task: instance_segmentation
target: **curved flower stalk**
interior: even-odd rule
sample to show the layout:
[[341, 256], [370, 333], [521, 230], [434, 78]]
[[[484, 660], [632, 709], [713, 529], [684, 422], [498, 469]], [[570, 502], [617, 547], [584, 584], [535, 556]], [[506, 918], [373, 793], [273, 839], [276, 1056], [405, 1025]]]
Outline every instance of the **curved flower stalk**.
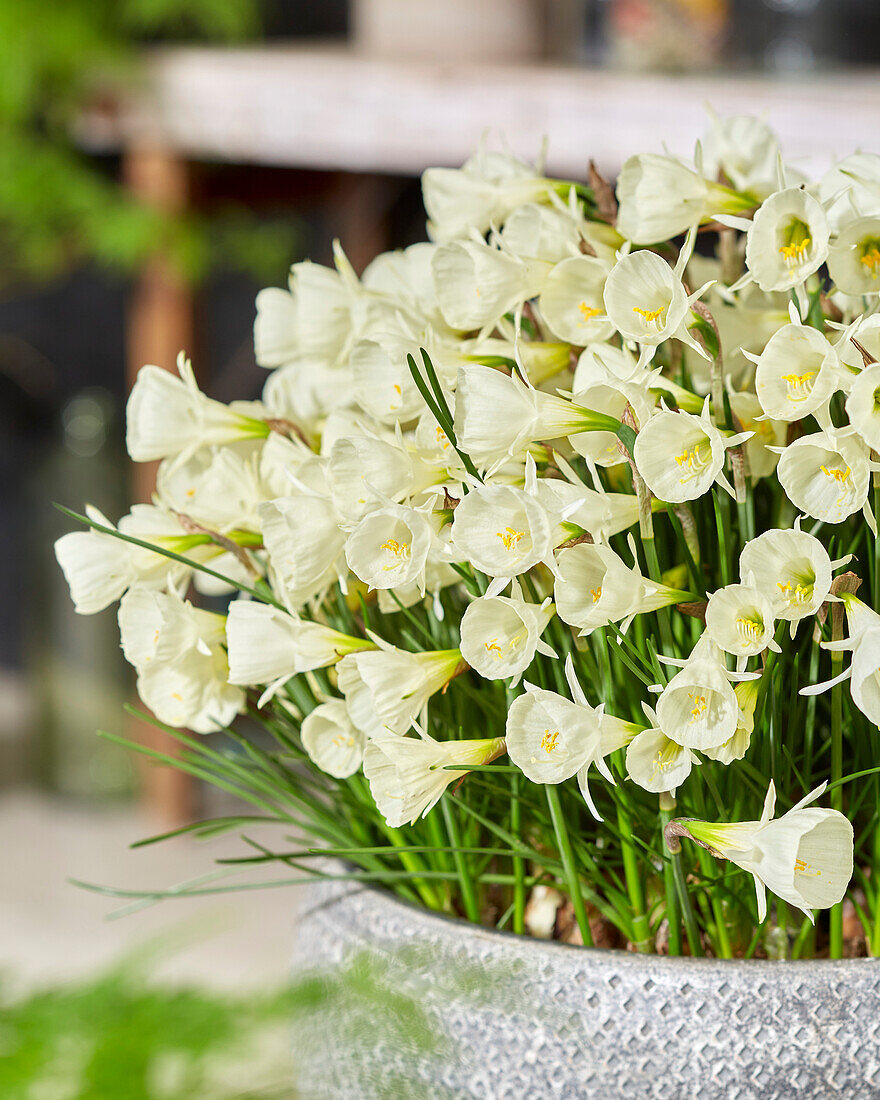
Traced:
[[[383, 726], [393, 733], [404, 734], [419, 718], [431, 697], [446, 686], [454, 677], [466, 669], [459, 649], [413, 653], [398, 648], [374, 636], [377, 647], [371, 651], [347, 654], [339, 663], [339, 686], [346, 698], [353, 721], [368, 733]], [[365, 696], [364, 686], [372, 704], [373, 721], [363, 725]]]
[[460, 368], [456, 385], [455, 430], [459, 445], [478, 465], [487, 466], [505, 457], [519, 454], [530, 442], [590, 432], [614, 433], [620, 420], [604, 412], [597, 412], [577, 402], [538, 390], [524, 382], [517, 374], [509, 375], [494, 368], [472, 364]]
[[320, 704], [303, 719], [301, 730], [302, 743], [311, 760], [324, 772], [336, 778], [346, 778], [356, 773], [363, 763], [365, 740], [364, 734], [352, 722], [343, 700], [333, 699]]
[[541, 640], [541, 635], [554, 614], [555, 608], [548, 596], [540, 605], [523, 601], [521, 593], [515, 586], [512, 596], [480, 596], [469, 605], [462, 616], [460, 649], [463, 659], [485, 679], [511, 679], [511, 687], [515, 686], [538, 652], [556, 659], [556, 652]]
[[591, 708], [575, 674], [570, 654], [565, 662], [565, 674], [574, 702], [554, 692], [526, 683], [526, 691], [510, 704], [506, 726], [507, 750], [511, 760], [532, 782], [557, 784], [576, 775], [579, 788], [590, 811], [597, 820], [602, 820], [589, 793], [588, 772], [592, 763], [608, 782], [614, 782], [604, 757], [625, 745], [641, 729], [638, 725], [604, 714], [604, 707]]
[[582, 636], [610, 623], [625, 620], [624, 630], [634, 616], [674, 604], [694, 600], [694, 594], [645, 579], [636, 568], [630, 567], [608, 546], [601, 543], [582, 543], [558, 552], [554, 594], [558, 615], [564, 622], [579, 629]]
[[678, 503], [699, 498], [716, 483], [735, 495], [723, 471], [727, 449], [737, 446], [752, 436], [751, 431], [725, 436], [711, 420], [707, 398], [700, 416], [663, 409], [652, 416], [637, 434], [633, 460], [652, 493], [662, 500]]
[[708, 848], [717, 857], [727, 859], [753, 875], [756, 890], [759, 921], [763, 922], [767, 914], [766, 890], [770, 891], [802, 912], [814, 922], [813, 909], [829, 908], [842, 900], [853, 871], [853, 827], [840, 811], [808, 806], [825, 792], [824, 782], [780, 818], [773, 820], [776, 798], [775, 785], [771, 779], [760, 820], [728, 824], [686, 820], [671, 822], [666, 831], [667, 841], [674, 852], [680, 848], [678, 837], [686, 836]]
[[474, 739], [439, 742], [424, 734], [414, 737], [386, 733], [367, 741], [364, 752], [364, 773], [379, 811], [389, 826], [395, 828], [412, 823], [429, 812], [434, 807], [450, 784], [461, 779], [476, 766], [489, 763], [505, 752], [505, 738]]
[[257, 705], [262, 707], [291, 676], [335, 664], [347, 654], [377, 648], [374, 642], [344, 634], [319, 623], [301, 619], [266, 604], [239, 599], [230, 604], [226, 627], [230, 683], [245, 686], [268, 684]]
[[130, 457], [137, 462], [174, 457], [182, 461], [200, 447], [212, 444], [224, 444], [244, 439], [265, 438], [270, 432], [264, 407], [256, 402], [234, 402], [228, 406], [207, 397], [199, 390], [190, 362], [182, 352], [177, 359], [178, 376], [155, 366], [142, 367], [129, 397], [126, 412], [126, 444]]
[[165, 593], [136, 585], [121, 599], [118, 616], [123, 652], [138, 674], [137, 689], [141, 698], [160, 720], [178, 728], [186, 727], [197, 733], [207, 734], [227, 726], [244, 708], [245, 692], [229, 683], [229, 669], [225, 649], [225, 617], [196, 608], [172, 592]]

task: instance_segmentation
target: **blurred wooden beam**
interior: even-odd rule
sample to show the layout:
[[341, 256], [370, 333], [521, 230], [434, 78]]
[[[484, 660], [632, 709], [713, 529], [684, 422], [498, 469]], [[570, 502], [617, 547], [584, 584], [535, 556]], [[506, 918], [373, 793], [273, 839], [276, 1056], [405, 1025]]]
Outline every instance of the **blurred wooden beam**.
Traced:
[[[193, 289], [165, 258], [158, 256], [148, 262], [134, 283], [128, 305], [126, 369], [127, 387], [130, 392], [141, 366], [147, 362], [174, 371], [179, 350], [192, 351], [195, 333]], [[132, 193], [144, 202], [170, 213], [184, 212], [191, 200], [191, 173], [187, 162], [169, 149], [150, 144], [129, 147], [124, 154], [124, 171], [126, 182]], [[143, 797], [149, 814], [164, 825], [176, 826], [192, 819], [195, 800], [194, 783], [190, 776], [169, 766], [158, 766], [148, 761], [141, 771]], [[131, 719], [129, 735], [156, 750], [174, 756], [179, 755], [180, 745], [175, 739], [148, 723]], [[135, 463], [131, 469], [131, 494], [133, 502], [150, 502], [155, 486], [157, 463]]]

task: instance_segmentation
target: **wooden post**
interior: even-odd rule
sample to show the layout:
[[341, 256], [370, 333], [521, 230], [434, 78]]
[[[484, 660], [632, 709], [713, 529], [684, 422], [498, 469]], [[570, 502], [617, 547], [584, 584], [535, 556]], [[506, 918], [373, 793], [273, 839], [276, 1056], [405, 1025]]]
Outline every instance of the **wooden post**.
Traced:
[[[194, 340], [194, 296], [192, 288], [164, 257], [156, 256], [145, 265], [132, 290], [127, 319], [126, 375], [129, 392], [141, 366], [147, 362], [174, 371], [178, 353], [182, 350], [192, 352]], [[168, 150], [151, 147], [132, 147], [126, 151], [124, 159], [125, 179], [133, 194], [143, 201], [170, 213], [183, 212], [190, 202], [190, 170], [185, 160]], [[150, 815], [165, 825], [176, 826], [192, 819], [195, 797], [192, 778], [174, 768], [148, 763], [141, 773], [143, 798]], [[173, 738], [147, 723], [131, 719], [130, 736], [163, 753], [178, 756], [180, 746]], [[136, 463], [131, 470], [131, 494], [133, 502], [150, 502], [155, 485], [157, 463]]]

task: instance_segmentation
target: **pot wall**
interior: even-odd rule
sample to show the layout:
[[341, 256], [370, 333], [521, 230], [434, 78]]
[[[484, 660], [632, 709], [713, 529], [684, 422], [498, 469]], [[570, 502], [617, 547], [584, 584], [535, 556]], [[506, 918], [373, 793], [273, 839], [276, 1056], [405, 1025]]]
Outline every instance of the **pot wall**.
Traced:
[[387, 1037], [381, 1000], [371, 1021], [360, 1014], [352, 1035], [346, 1031], [345, 1010], [336, 1018], [316, 1015], [311, 1036], [298, 1030], [297, 1057], [299, 1087], [303, 1096], [370, 1100], [374, 1097], [465, 1097], [477, 1100], [572, 1097], [678, 1100], [769, 1100], [786, 1097], [859, 1100], [880, 1096], [880, 971], [876, 960], [790, 962], [675, 959], [571, 947], [495, 932], [412, 907], [379, 890], [348, 883], [315, 883], [298, 921], [294, 969], [333, 968], [364, 951], [383, 969], [394, 996], [409, 995], [446, 1043], [446, 1052], [434, 1055]]

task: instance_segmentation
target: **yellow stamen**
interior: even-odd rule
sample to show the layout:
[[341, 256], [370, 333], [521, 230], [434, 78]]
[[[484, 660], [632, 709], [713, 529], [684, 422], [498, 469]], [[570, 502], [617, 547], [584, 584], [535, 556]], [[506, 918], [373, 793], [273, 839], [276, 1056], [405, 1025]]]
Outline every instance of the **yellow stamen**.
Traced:
[[558, 747], [558, 740], [560, 735], [558, 730], [552, 732], [547, 728], [541, 742], [541, 748], [545, 750], [548, 754]]
[[[400, 561], [407, 561], [410, 555], [410, 547], [408, 543], [400, 543], [396, 539], [390, 538], [380, 545], [379, 549], [389, 551]], [[395, 568], [398, 562], [383, 567], [385, 571]]]
[[878, 275], [878, 267], [880, 267], [880, 250], [877, 246], [873, 246], [864, 255], [860, 257], [860, 263], [866, 267], [870, 272], [873, 279], [876, 279]]
[[708, 701], [705, 695], [698, 695], [694, 692], [689, 692], [688, 697], [694, 702], [694, 706], [691, 711], [692, 721], [699, 719], [708, 708]]
[[838, 468], [829, 468], [821, 464], [820, 469], [825, 475], [840, 483], [846, 482], [851, 472], [850, 466], [846, 466], [845, 471]]
[[496, 532], [496, 534], [501, 540], [505, 548], [509, 551], [515, 548], [520, 540], [525, 536], [525, 532], [517, 531], [514, 528], [507, 526], [503, 532]]
[[666, 306], [662, 306], [655, 310], [649, 310], [638, 307], [633, 307], [633, 311], [641, 315], [647, 324], [656, 323], [667, 308]]
[[763, 631], [763, 624], [760, 623], [746, 617], [738, 617], [735, 621], [739, 635], [742, 639], [744, 644], [750, 644], [758, 641]]
[[783, 381], [787, 382], [787, 399], [794, 401], [805, 401], [809, 396], [813, 387], [812, 379], [816, 377], [818, 371], [811, 371], [800, 375], [794, 373], [781, 376]]
[[590, 590], [592, 597], [593, 603], [597, 603], [602, 595], [602, 587], [600, 586], [595, 589]]
[[436, 436], [437, 442], [442, 444], [443, 450], [447, 449], [450, 445], [448, 438], [442, 428], [438, 426], [436, 429]]
[[704, 444], [696, 444], [692, 450], [685, 450], [682, 454], [674, 456], [675, 462], [683, 471], [688, 471], [679, 479], [683, 484], [699, 474], [706, 466], [710, 460], [711, 454], [707, 457], [700, 452]]
[[803, 258], [811, 242], [811, 237], [805, 237], [801, 242], [797, 243], [793, 242], [789, 244], [781, 246], [778, 251], [783, 257], [787, 264], [793, 265]]
[[801, 859], [796, 859], [794, 866], [794, 873], [811, 877], [818, 877], [821, 875], [821, 871], [813, 868], [812, 865]]
[[602, 309], [588, 306], [586, 302], [580, 302], [578, 307], [583, 319], [578, 323], [581, 325], [585, 324], [590, 320], [597, 316], [602, 315], [603, 311]]
[[490, 642], [484, 643], [486, 650], [491, 653], [494, 653], [496, 659], [501, 659], [502, 655], [502, 650], [496, 639], [494, 639]]
[[789, 603], [795, 605], [808, 603], [812, 596], [813, 586], [798, 584], [794, 586], [790, 582], [782, 583], [777, 581], [777, 586], [780, 590], [781, 594], [787, 599]]
[[354, 738], [349, 735], [339, 734], [333, 738], [331, 743], [338, 748], [344, 747], [349, 748], [354, 746], [355, 742]]

